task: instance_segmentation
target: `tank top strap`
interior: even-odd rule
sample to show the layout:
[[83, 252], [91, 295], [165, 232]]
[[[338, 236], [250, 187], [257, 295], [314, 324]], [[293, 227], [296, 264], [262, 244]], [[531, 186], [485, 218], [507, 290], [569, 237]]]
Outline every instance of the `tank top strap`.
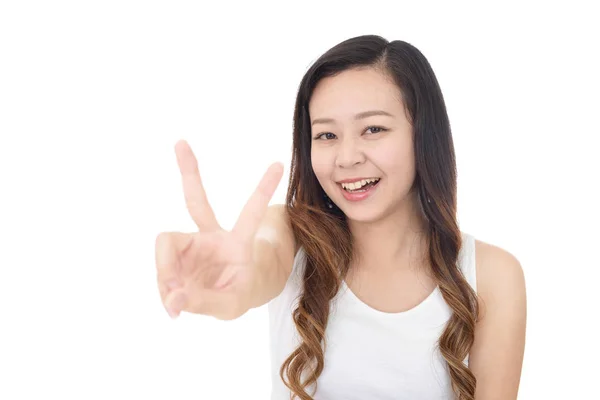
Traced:
[[462, 246], [459, 252], [458, 261], [459, 267], [465, 278], [476, 293], [477, 291], [475, 247], [475, 238], [470, 234], [463, 232], [462, 235]]

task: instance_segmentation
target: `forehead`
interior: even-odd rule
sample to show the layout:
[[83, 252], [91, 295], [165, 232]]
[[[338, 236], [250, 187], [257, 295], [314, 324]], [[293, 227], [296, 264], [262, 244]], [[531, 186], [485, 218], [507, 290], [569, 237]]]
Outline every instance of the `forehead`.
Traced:
[[357, 69], [347, 70], [335, 76], [322, 79], [316, 86], [310, 101], [309, 108], [311, 119], [322, 117], [340, 118], [353, 117], [355, 113], [376, 109], [388, 111], [396, 115], [402, 109], [401, 94], [399, 88], [392, 82], [390, 78], [374, 68]]

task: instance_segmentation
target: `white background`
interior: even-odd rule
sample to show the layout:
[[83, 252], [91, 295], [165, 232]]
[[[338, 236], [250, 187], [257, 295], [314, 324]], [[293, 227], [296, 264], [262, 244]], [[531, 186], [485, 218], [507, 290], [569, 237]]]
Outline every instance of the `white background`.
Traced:
[[272, 203], [283, 203], [290, 163], [292, 114], [297, 86], [309, 65], [328, 48], [349, 37], [373, 33], [414, 43], [431, 62], [443, 90], [451, 120], [459, 169], [459, 220], [462, 230], [511, 251], [521, 261], [526, 275], [528, 295], [527, 343], [519, 399], [590, 398], [598, 395], [598, 234], [598, 110], [599, 106], [598, 15], [589, 3], [488, 5], [447, 2], [361, 2], [355, 6], [345, 2], [257, 3], [126, 1], [3, 1], [0, 5], [0, 399], [235, 399], [268, 399], [270, 392], [267, 309], [255, 309], [236, 321], [224, 322], [205, 316], [185, 315], [172, 322], [162, 307], [155, 284], [154, 241], [159, 231], [193, 231], [194, 225], [186, 211], [173, 146], [179, 138], [188, 140], [196, 154], [209, 198], [221, 224], [229, 229], [269, 163], [282, 160], [287, 168]]

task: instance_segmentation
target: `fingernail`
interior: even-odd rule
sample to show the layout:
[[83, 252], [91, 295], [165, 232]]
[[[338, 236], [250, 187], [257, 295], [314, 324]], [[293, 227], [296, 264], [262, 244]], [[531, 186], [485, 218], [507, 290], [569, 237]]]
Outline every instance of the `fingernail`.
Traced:
[[170, 318], [174, 319], [178, 317], [178, 313], [173, 309], [170, 307], [166, 307], [167, 312], [170, 317]]

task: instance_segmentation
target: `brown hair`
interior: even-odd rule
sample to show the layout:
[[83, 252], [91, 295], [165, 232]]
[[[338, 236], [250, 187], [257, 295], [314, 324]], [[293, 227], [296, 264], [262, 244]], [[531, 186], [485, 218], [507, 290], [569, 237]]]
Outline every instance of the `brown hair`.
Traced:
[[367, 35], [346, 40], [327, 51], [307, 71], [300, 84], [294, 109], [293, 150], [289, 185], [286, 204], [295, 238], [306, 254], [302, 293], [297, 307], [293, 312], [293, 319], [302, 342], [281, 366], [280, 377], [295, 397], [304, 400], [313, 400], [305, 389], [316, 382], [324, 367], [325, 335], [330, 309], [330, 302], [336, 294], [348, 270], [352, 255], [353, 243], [345, 215], [337, 206], [328, 207], [324, 192], [312, 170], [311, 159], [311, 127], [308, 106], [313, 90], [321, 78], [333, 76], [347, 69], [368, 66], [382, 68], [398, 86], [413, 128], [416, 175], [412, 191], [417, 191], [420, 205], [427, 223], [426, 234], [429, 262], [440, 291], [453, 313], [438, 343], [441, 354], [447, 362], [453, 389], [459, 400], [474, 400], [476, 378], [463, 362], [473, 345], [475, 324], [479, 313], [476, 294], [465, 279], [457, 265], [459, 251], [462, 245], [460, 232], [456, 216], [456, 162], [450, 126], [442, 93], [430, 64], [418, 49], [403, 41], [388, 41], [379, 36]]

